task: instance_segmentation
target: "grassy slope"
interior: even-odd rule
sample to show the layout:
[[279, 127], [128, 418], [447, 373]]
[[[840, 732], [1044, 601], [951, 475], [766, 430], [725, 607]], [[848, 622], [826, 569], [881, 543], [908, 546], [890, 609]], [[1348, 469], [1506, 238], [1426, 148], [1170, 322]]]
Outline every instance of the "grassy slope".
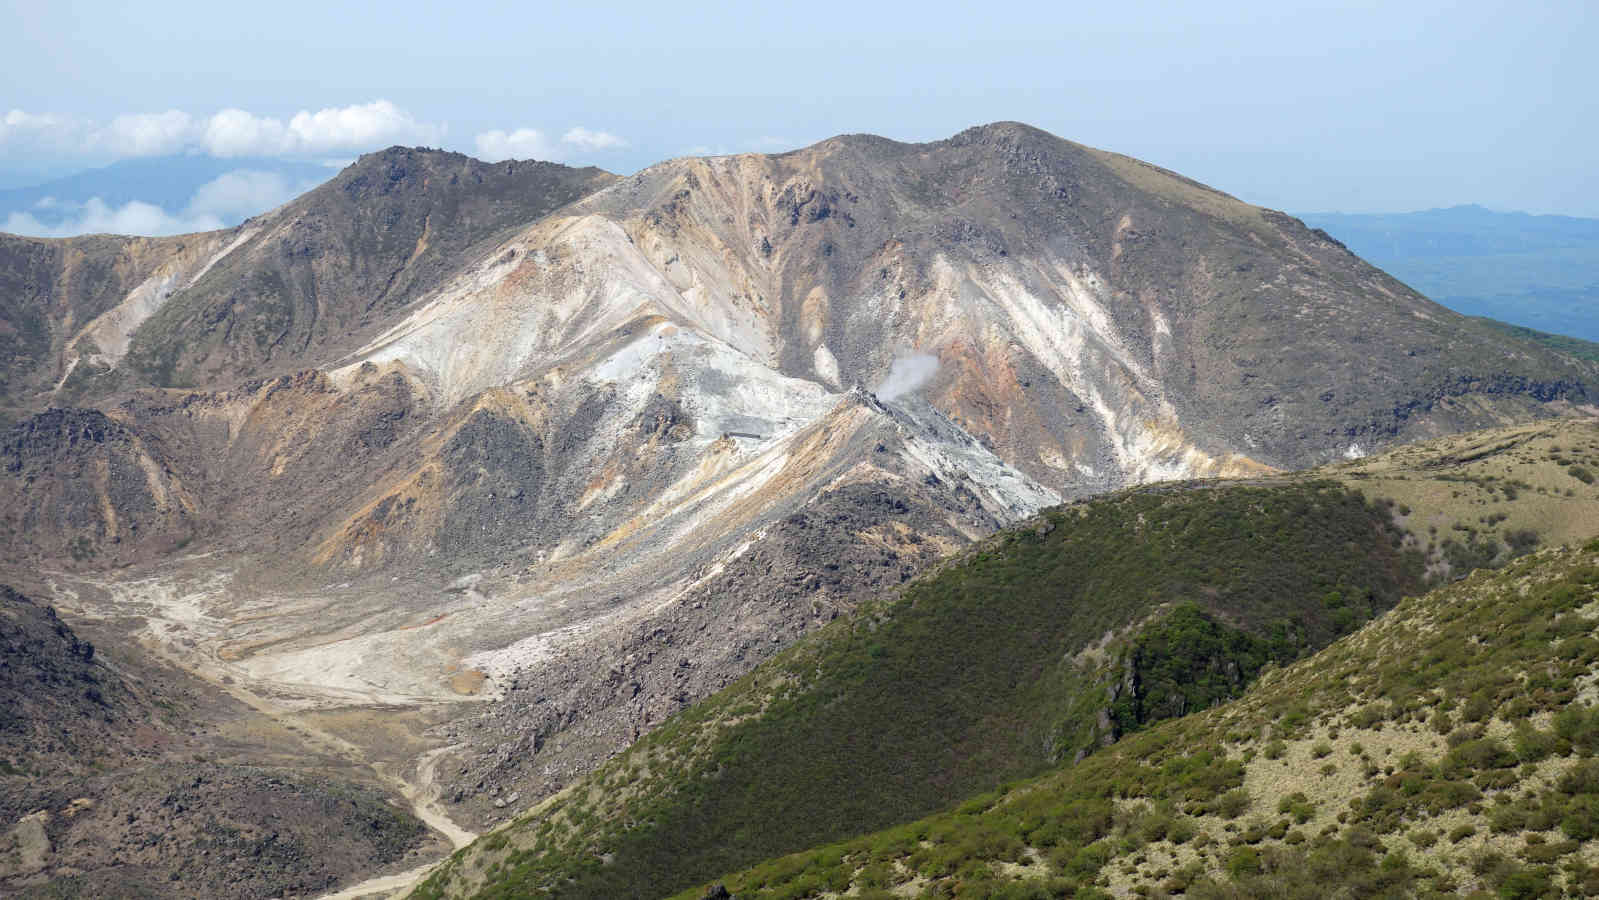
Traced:
[[1578, 544], [1599, 533], [1599, 419], [1563, 419], [1451, 436], [1404, 447], [1383, 455], [1323, 468], [1320, 472], [1370, 496], [1395, 500], [1399, 520], [1436, 559], [1439, 569], [1449, 565], [1458, 575], [1483, 564], [1506, 561], [1515, 545], [1526, 546], [1529, 531], [1544, 545]]
[[[1387, 511], [1334, 484], [1318, 482], [1133, 492], [1051, 511], [1030, 527], [999, 536], [904, 593], [805, 643], [661, 728], [552, 804], [480, 846], [432, 879], [418, 895], [520, 896], [551, 889], [563, 896], [649, 896], [771, 855], [924, 815], [961, 797], [1073, 758], [1121, 730], [1236, 694], [1267, 659], [1289, 659], [1321, 646], [1391, 605], [1420, 575], [1419, 557], [1401, 550]], [[1141, 623], [1149, 625], [1103, 647], [1103, 637]]]
[[1599, 540], [1580, 549], [1547, 551], [1400, 604], [1396, 610], [1306, 661], [1267, 673], [1241, 700], [1138, 733], [1073, 767], [972, 799], [950, 812], [858, 839], [777, 859], [725, 879], [738, 897], [805, 897], [846, 890], [862, 898], [895, 896], [888, 889], [926, 896], [1014, 898], [1119, 894], [1294, 898], [1454, 895], [1482, 890], [1513, 898], [1599, 895], [1599, 643]]

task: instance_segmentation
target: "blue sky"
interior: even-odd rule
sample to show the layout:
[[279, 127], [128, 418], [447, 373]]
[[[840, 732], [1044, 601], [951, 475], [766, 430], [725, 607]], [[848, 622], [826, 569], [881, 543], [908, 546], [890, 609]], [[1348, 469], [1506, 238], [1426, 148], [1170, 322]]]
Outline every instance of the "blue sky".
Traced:
[[1294, 211], [1399, 211], [1474, 202], [1498, 208], [1599, 217], [1598, 14], [1594, 2], [1285, 4], [1281, 2], [964, 4], [904, 3], [717, 4], [335, 3], [282, 0], [269, 4], [5, 2], [0, 52], [0, 187], [129, 157], [192, 153], [336, 162], [390, 143], [425, 143], [483, 156], [538, 156], [628, 172], [671, 155], [786, 149], [839, 133], [866, 131], [904, 140], [940, 139], [970, 125], [1009, 118], [1175, 169], [1253, 202]]

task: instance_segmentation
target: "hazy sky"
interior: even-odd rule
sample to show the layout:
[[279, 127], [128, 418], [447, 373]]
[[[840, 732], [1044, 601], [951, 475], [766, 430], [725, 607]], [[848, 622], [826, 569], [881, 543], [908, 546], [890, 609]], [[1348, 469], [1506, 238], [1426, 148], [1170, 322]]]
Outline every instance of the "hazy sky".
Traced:
[[1495, 208], [1599, 216], [1599, 27], [1599, 1], [1312, 4], [1271, 2], [1141, 3], [643, 3], [587, 4], [386, 1], [364, 5], [291, 0], [241, 5], [193, 2], [98, 3], [5, 0], [0, 59], [0, 174], [7, 181], [130, 156], [188, 152], [336, 160], [394, 142], [440, 145], [483, 157], [535, 155], [627, 172], [676, 154], [783, 149], [844, 132], [872, 132], [903, 140], [939, 139], [974, 124], [1010, 118], [1178, 170], [1250, 201], [1293, 211], [1396, 211], [1475, 202]]

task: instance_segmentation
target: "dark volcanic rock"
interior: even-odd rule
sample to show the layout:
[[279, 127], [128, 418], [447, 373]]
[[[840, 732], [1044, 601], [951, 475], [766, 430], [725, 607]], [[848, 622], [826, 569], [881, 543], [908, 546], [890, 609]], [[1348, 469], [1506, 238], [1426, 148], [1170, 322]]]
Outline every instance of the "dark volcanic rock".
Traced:
[[609, 183], [616, 177], [595, 168], [575, 169], [553, 163], [531, 161], [481, 162], [460, 154], [416, 148], [395, 147], [364, 156], [327, 183], [256, 223], [268, 227], [219, 263], [193, 286], [174, 295], [158, 314], [139, 328], [128, 356], [131, 367], [153, 384], [200, 386], [252, 374], [288, 371], [321, 361], [327, 351], [369, 332], [394, 312], [490, 248], [479, 245], [508, 228], [532, 221]]
[[151, 558], [183, 546], [195, 535], [197, 504], [165, 459], [153, 454], [130, 428], [94, 409], [51, 409], [18, 423], [9, 430], [0, 449], [0, 536], [4, 537], [5, 559], [45, 558], [83, 565], [115, 565]]

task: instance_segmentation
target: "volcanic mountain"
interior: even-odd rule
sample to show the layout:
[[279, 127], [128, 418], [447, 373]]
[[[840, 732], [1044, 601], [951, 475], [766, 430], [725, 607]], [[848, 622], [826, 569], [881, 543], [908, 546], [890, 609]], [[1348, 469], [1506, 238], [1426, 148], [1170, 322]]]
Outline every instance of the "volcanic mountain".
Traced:
[[74, 593], [84, 616], [136, 616], [135, 632], [206, 675], [311, 705], [497, 700], [437, 735], [468, 746], [453, 795], [464, 815], [487, 819], [496, 778], [545, 794], [808, 631], [980, 537], [1063, 500], [1150, 481], [1290, 470], [1454, 431], [1592, 409], [1599, 367], [1490, 328], [1434, 304], [1299, 222], [1138, 161], [1004, 122], [924, 145], [845, 135], [789, 154], [673, 159], [628, 177], [537, 162], [484, 163], [440, 151], [395, 148], [364, 157], [326, 185], [227, 232], [168, 238], [0, 239], [0, 393], [13, 424], [0, 450], [4, 564]]

